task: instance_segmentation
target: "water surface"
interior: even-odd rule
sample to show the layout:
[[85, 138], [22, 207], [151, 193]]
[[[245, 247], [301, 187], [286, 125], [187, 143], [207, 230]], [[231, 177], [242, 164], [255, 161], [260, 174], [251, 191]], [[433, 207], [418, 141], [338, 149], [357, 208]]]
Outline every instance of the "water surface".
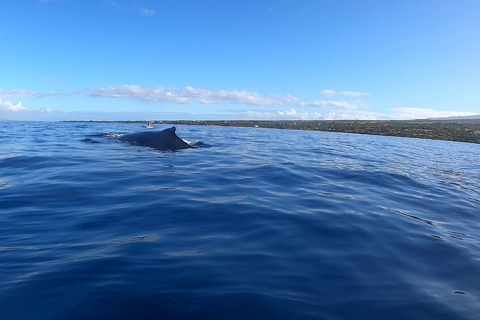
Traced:
[[199, 148], [168, 153], [116, 141], [118, 134], [147, 130], [136, 124], [60, 123], [0, 123], [0, 319], [477, 319], [480, 312], [480, 169], [478, 165], [479, 145], [463, 143], [336, 133], [233, 127], [177, 126], [178, 136], [197, 143]]

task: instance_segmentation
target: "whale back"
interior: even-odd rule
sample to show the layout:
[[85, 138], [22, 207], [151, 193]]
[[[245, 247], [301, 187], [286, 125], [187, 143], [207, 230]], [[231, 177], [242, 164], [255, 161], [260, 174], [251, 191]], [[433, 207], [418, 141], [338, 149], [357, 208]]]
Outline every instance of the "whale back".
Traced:
[[190, 144], [180, 138], [176, 134], [176, 127], [172, 127], [161, 131], [155, 131], [141, 132], [123, 135], [119, 137], [119, 140], [128, 142], [135, 145], [142, 146], [150, 147], [158, 150], [165, 151], [169, 150], [174, 151], [182, 149], [193, 148]]

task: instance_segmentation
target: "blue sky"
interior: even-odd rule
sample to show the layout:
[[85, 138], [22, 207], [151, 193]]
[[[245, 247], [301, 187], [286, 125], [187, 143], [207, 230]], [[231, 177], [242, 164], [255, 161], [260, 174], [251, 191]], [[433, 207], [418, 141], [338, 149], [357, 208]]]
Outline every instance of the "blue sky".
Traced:
[[403, 119], [480, 114], [480, 0], [407, 0], [397, 1], [375, 0], [258, 0], [254, 1], [198, 0], [20, 0], [16, 1], [0, 0], [0, 119], [21, 120], [123, 120], [190, 119]]

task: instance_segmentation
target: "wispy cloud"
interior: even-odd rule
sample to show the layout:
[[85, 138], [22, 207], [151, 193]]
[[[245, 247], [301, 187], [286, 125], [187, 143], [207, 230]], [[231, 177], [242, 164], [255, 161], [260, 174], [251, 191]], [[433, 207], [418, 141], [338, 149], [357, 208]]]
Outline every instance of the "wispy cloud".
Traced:
[[336, 92], [336, 91], [328, 89], [324, 90], [321, 93], [322, 95], [331, 97], [335, 96]]
[[[37, 98], [41, 98], [57, 96], [84, 95], [95, 97], [112, 98], [132, 99], [144, 102], [155, 102], [180, 104], [184, 105], [194, 101], [204, 104], [238, 103], [250, 106], [285, 106], [300, 107], [333, 108], [354, 110], [359, 107], [355, 104], [344, 101], [325, 100], [311, 101], [305, 101], [297, 97], [290, 95], [281, 96], [279, 95], [263, 95], [258, 93], [246, 91], [229, 90], [216, 90], [200, 89], [189, 86], [181, 88], [145, 87], [133, 85], [122, 85], [120, 86], [110, 86], [92, 87], [84, 89], [72, 89], [68, 92], [62, 89], [54, 91], [45, 92], [25, 90], [8, 90], [0, 89], [0, 96], [7, 97], [23, 97], [32, 96]], [[56, 83], [60, 80], [54, 79], [47, 79], [48, 82]]]
[[155, 14], [155, 11], [152, 7], [151, 9], [140, 6], [135, 2], [137, 1], [120, 1], [110, 0], [105, 2], [112, 7], [116, 8], [121, 10], [124, 9], [128, 11], [135, 11], [143, 15], [147, 16], [151, 16]]
[[186, 104], [189, 102], [189, 98], [177, 90], [166, 90], [162, 87], [148, 87], [146, 88], [134, 85], [121, 85], [123, 86], [107, 87], [92, 87], [85, 89], [72, 90], [72, 93], [77, 94], [90, 95], [94, 97], [114, 98], [133, 99], [145, 102], [166, 102], [180, 104]]
[[61, 81], [61, 80], [54, 78], [47, 78], [45, 81], [49, 83], [56, 84], [60, 83]]
[[[226, 120], [230, 119], [257, 120], [409, 120], [441, 117], [474, 115], [476, 113], [468, 112], [444, 111], [431, 109], [413, 108], [399, 108], [391, 109], [385, 113], [381, 113], [362, 110], [354, 110], [343, 108], [325, 109], [325, 112], [305, 112], [297, 111], [298, 107], [290, 107], [283, 110], [250, 110], [246, 111], [232, 110], [219, 114], [193, 114], [174, 112], [138, 111], [131, 111], [130, 113], [109, 111], [110, 112], [92, 111], [80, 111], [67, 113], [55, 112], [49, 108], [32, 108], [24, 106], [22, 102], [14, 103], [11, 101], [4, 101], [0, 100], [0, 113], [6, 118], [15, 118], [24, 120], [28, 118], [49, 120], [47, 119], [65, 120], [65, 117], [71, 119], [93, 119], [110, 120], [114, 118], [119, 120], [129, 118], [142, 119], [153, 118], [160, 116], [166, 119], [170, 118], [175, 119], [222, 119]], [[182, 101], [182, 97], [171, 95], [167, 91], [163, 94], [173, 101]], [[208, 89], [201, 93], [196, 92], [192, 93], [198, 97], [206, 94], [205, 100], [213, 97], [208, 96]], [[76, 94], [85, 94], [85, 92], [79, 92]], [[111, 98], [111, 91], [107, 94]], [[107, 93], [102, 90], [102, 94]], [[210, 103], [213, 101], [208, 101], [205, 103]], [[14, 114], [18, 114], [17, 118]]]
[[121, 6], [118, 4], [118, 2], [111, 0], [110, 1], [106, 1], [106, 3], [107, 3], [113, 7], [117, 7], [117, 8]]
[[369, 113], [350, 111], [340, 112], [336, 110], [324, 113], [314, 112], [298, 112], [296, 109], [292, 108], [289, 110], [269, 112], [271, 111], [254, 111], [238, 112], [233, 115], [232, 118], [249, 120], [348, 120], [377, 120], [378, 117]]
[[445, 111], [417, 108], [401, 108], [391, 109], [389, 113], [380, 113], [364, 111], [349, 110], [343, 111], [335, 110], [324, 113], [314, 112], [315, 113], [305, 112], [297, 112], [297, 109], [291, 108], [293, 109], [281, 111], [255, 111], [237, 112], [232, 115], [232, 118], [250, 120], [336, 120], [408, 120], [456, 116], [466, 116], [473, 115], [476, 113], [467, 112]]
[[[384, 113], [377, 113], [368, 110], [362, 102], [353, 102], [331, 99], [327, 100], [307, 101], [292, 95], [265, 95], [255, 92], [232, 90], [213, 90], [189, 86], [173, 88], [155, 87], [146, 87], [134, 85], [122, 85], [118, 86], [105, 86], [66, 90], [61, 89], [47, 92], [28, 90], [12, 90], [0, 89], [0, 96], [4, 101], [0, 100], [0, 111], [18, 112], [22, 111], [53, 112], [49, 109], [24, 107], [21, 102], [13, 103], [4, 98], [24, 97], [45, 98], [79, 95], [98, 98], [125, 99], [131, 99], [146, 103], [168, 103], [180, 105], [186, 105], [192, 103], [196, 103], [208, 105], [223, 104], [238, 104], [255, 107], [248, 111], [233, 111], [229, 113], [221, 113], [227, 119], [232, 119], [313, 120], [406, 120], [456, 116], [467, 116], [475, 114], [471, 112], [445, 111], [440, 110], [417, 108], [399, 108], [391, 109]], [[333, 92], [326, 91], [327, 95], [357, 96], [355, 92]], [[274, 110], [258, 110], [258, 107], [267, 107]], [[56, 83], [57, 79], [46, 79], [50, 82]], [[312, 112], [312, 107], [320, 110]], [[219, 114], [210, 116], [218, 118]]]
[[284, 98], [276, 96], [266, 96], [256, 93], [251, 93], [247, 91], [229, 91], [225, 90], [215, 91], [203, 89], [198, 89], [191, 87], [186, 87], [181, 89], [186, 97], [193, 99], [203, 104], [218, 104], [228, 102], [241, 103], [246, 105], [259, 106], [263, 106], [283, 104], [290, 99], [287, 97]]
[[342, 96], [352, 97], [369, 96], [369, 94], [367, 93], [358, 92], [350, 91], [342, 91], [338, 93], [338, 94]]
[[465, 116], [469, 116], [477, 114], [475, 113], [469, 112], [447, 111], [430, 109], [416, 108], [396, 108], [392, 109], [394, 118], [407, 119], [416, 119], [435, 118], [450, 117]]
[[325, 108], [330, 107], [344, 109], [352, 110], [357, 109], [357, 105], [344, 101], [314, 101], [312, 102], [301, 102], [300, 101], [299, 106], [304, 107], [320, 107]]
[[146, 15], [149, 16], [156, 14], [155, 13], [154, 9], [149, 9], [138, 7], [137, 7], [139, 11], [142, 15]]
[[54, 91], [44, 92], [39, 91], [23, 90], [10, 90], [0, 89], [0, 96], [5, 97], [29, 97], [29, 96], [37, 98], [54, 97], [62, 97], [71, 95], [71, 93], [69, 93], [62, 89]]
[[121, 85], [123, 86], [105, 87], [93, 87], [85, 89], [73, 90], [71, 93], [89, 95], [96, 97], [134, 99], [146, 102], [163, 102], [181, 104], [187, 104], [193, 100], [199, 103], [204, 104], [239, 103], [246, 105], [253, 106], [298, 106], [303, 107], [336, 108], [353, 110], [358, 107], [354, 104], [343, 101], [304, 101], [292, 95], [281, 96], [275, 95], [263, 95], [255, 92], [241, 91], [214, 90], [200, 89], [189, 86], [182, 88], [144, 87], [133, 85]]
[[255, 119], [256, 120], [318, 120], [323, 118], [322, 114], [317, 112], [313, 113], [306, 112], [302, 113], [297, 112], [294, 108], [290, 109], [290, 110], [270, 112], [271, 111], [254, 111], [252, 110], [244, 112], [235, 113], [232, 117], [233, 118], [251, 120]]
[[272, 12], [270, 11], [274, 11], [281, 8], [290, 2], [290, 0], [283, 0], [285, 1], [281, 1], [267, 8], [267, 11]]
[[0, 89], [0, 96], [14, 97], [21, 96], [25, 96], [23, 97], [30, 96], [40, 96], [42, 95], [41, 92], [37, 91], [25, 90], [10, 90]]
[[329, 89], [328, 89], [321, 91], [321, 93], [322, 95], [332, 97], [337, 96], [354, 97], [369, 96], [369, 94], [367, 93], [358, 92], [354, 91], [337, 91]]

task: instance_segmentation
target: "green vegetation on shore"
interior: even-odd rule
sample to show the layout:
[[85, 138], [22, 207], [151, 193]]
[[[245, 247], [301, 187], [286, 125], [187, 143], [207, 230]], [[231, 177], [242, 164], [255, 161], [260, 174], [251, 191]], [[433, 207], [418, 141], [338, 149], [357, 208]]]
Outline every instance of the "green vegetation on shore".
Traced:
[[[480, 120], [426, 120], [404, 121], [361, 121], [345, 120], [325, 121], [303, 120], [280, 121], [234, 120], [227, 121], [219, 120], [178, 120], [174, 121], [153, 121], [152, 124], [172, 124], [195, 125], [229, 126], [267, 128], [322, 131], [391, 136], [454, 141], [476, 143], [480, 143]], [[143, 121], [111, 121], [111, 122], [134, 123], [140, 123]]]

